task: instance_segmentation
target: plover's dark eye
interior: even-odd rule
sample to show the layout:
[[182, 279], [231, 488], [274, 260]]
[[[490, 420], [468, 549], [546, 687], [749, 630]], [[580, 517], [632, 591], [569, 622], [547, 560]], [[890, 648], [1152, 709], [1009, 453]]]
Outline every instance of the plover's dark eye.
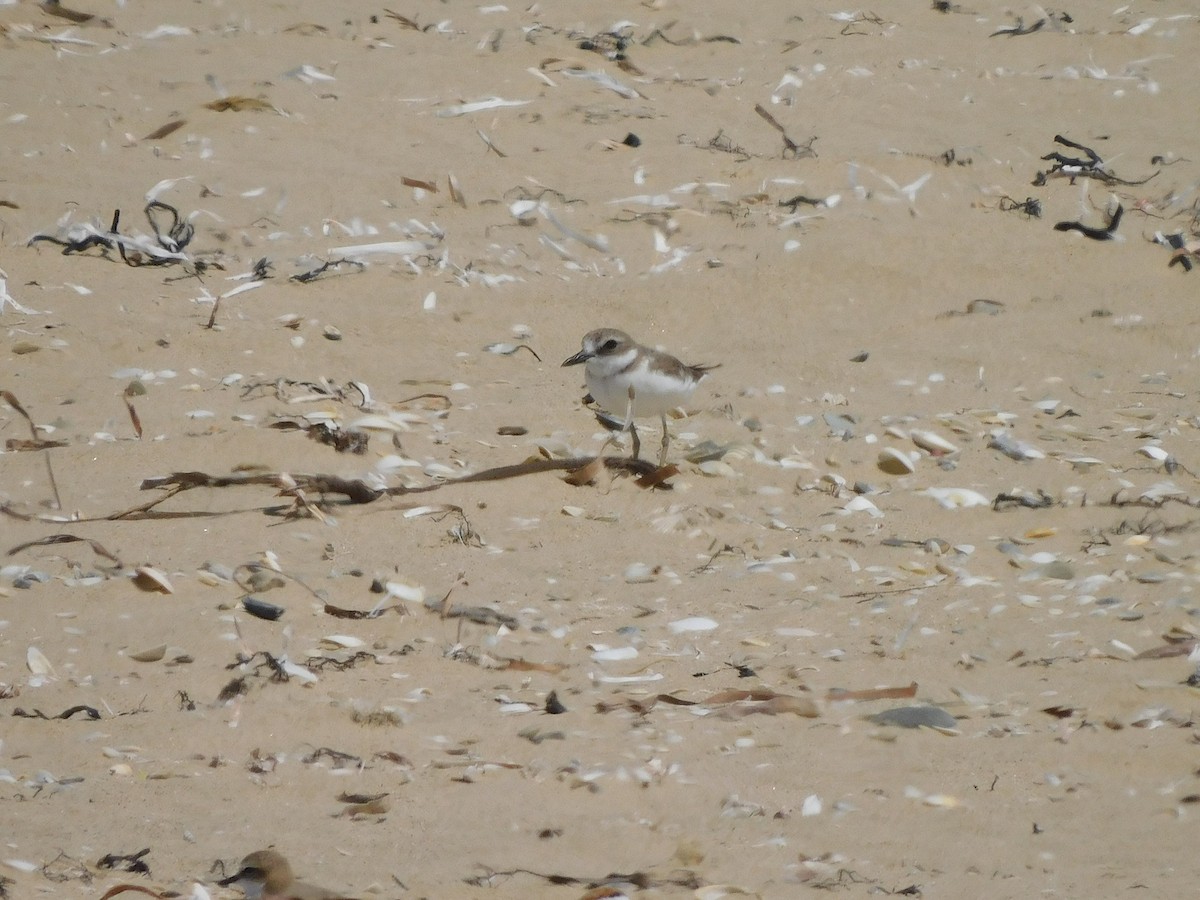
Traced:
[[618, 340], [610, 338], [601, 346], [601, 350], [608, 352], [614, 351], [618, 345]]

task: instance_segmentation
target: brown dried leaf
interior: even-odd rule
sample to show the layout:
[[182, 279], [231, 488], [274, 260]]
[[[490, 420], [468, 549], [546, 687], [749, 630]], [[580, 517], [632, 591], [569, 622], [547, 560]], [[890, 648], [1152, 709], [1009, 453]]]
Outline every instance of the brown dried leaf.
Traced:
[[60, 447], [64, 447], [68, 445], [66, 441], [39, 439], [31, 440], [11, 438], [6, 441], [5, 447], [8, 452], [20, 452], [35, 451]]
[[680, 473], [676, 464], [669, 464], [658, 468], [652, 472], [638, 478], [636, 482], [637, 486], [646, 489], [652, 489], [660, 486], [670, 478]]
[[827, 692], [826, 699], [831, 702], [852, 701], [864, 701], [884, 699], [905, 699], [915, 697], [919, 686], [915, 681], [906, 687], [881, 688], [853, 691], [837, 688], [832, 688]]
[[757, 701], [766, 701], [782, 695], [768, 689], [729, 689], [718, 692], [699, 702], [704, 705], [719, 705], [748, 700]]
[[337, 607], [331, 604], [326, 603], [323, 611], [327, 614], [337, 618], [352, 619], [363, 619], [376, 618], [382, 615], [386, 612], [394, 609], [403, 613], [402, 608], [398, 605], [390, 606], [375, 610], [357, 610]]
[[1175, 643], [1169, 643], [1145, 650], [1132, 657], [1136, 660], [1169, 658], [1189, 655], [1200, 642], [1194, 640]]
[[717, 714], [723, 718], [735, 719], [754, 714], [776, 715], [788, 713], [810, 718], [817, 718], [822, 714], [817, 701], [811, 697], [799, 696], [778, 695], [764, 701], [738, 702], [724, 708]]
[[629, 697], [625, 697], [610, 701], [600, 701], [596, 703], [595, 710], [600, 713], [606, 713], [622, 709], [626, 709], [639, 715], [646, 715], [652, 710], [658, 698], [647, 698], [643, 700], [639, 700]]
[[31, 435], [34, 441], [39, 440], [35, 424], [30, 416], [17, 399], [14, 394], [7, 390], [0, 390], [0, 398], [21, 415], [27, 422], [31, 430]]
[[186, 124], [186, 120], [178, 119], [169, 122], [149, 133], [141, 140], [146, 141], [158, 140], [168, 136], [181, 128]]
[[165, 895], [154, 891], [143, 886], [128, 884], [118, 884], [109, 889], [99, 900], [106, 900], [119, 894], [129, 891], [143, 893], [161, 900], [165, 900]]
[[467, 205], [465, 198], [458, 180], [454, 174], [450, 173], [447, 178], [448, 182], [449, 193], [452, 200], [460, 206], [466, 209]]
[[132, 402], [129, 397], [128, 392], [123, 397], [126, 406], [129, 413], [134, 432], [139, 440], [143, 437], [143, 430], [140, 418]]
[[402, 176], [401, 180], [403, 185], [410, 187], [423, 189], [431, 193], [438, 193], [438, 188], [433, 182]]
[[377, 801], [389, 796], [389, 792], [383, 792], [372, 794], [362, 794], [356, 793], [344, 792], [337, 797], [338, 802], [349, 804], [359, 804]]
[[337, 817], [351, 817], [363, 815], [384, 815], [391, 809], [391, 803], [384, 798], [379, 798], [360, 803], [353, 803], [346, 805]]
[[558, 674], [567, 668], [567, 664], [555, 663], [540, 663], [532, 662], [522, 659], [503, 659], [499, 660], [504, 664], [501, 668], [513, 671], [534, 671], [543, 672], [551, 674]]
[[1044, 708], [1041, 711], [1056, 718], [1061, 719], [1070, 718], [1080, 711], [1076, 708], [1058, 705], [1060, 706], [1052, 706]]
[[218, 112], [231, 111], [275, 111], [275, 106], [261, 99], [242, 96], [231, 96], [208, 102], [204, 106], [209, 109]]
[[389, 9], [385, 8], [385, 14], [390, 18], [396, 21], [403, 26], [412, 30], [421, 30], [417, 22], [401, 14], [395, 12]]
[[7, 555], [13, 555], [32, 546], [46, 546], [66, 543], [81, 542], [87, 542], [94, 552], [120, 566], [120, 560], [96, 541], [69, 534], [56, 534], [24, 543], [11, 548]]
[[602, 457], [596, 457], [585, 465], [568, 473], [563, 480], [568, 484], [574, 486], [583, 486], [594, 482], [604, 468], [604, 462]]
[[40, 4], [43, 10], [50, 15], [78, 24], [84, 24], [96, 19], [95, 15], [62, 6], [59, 0], [46, 0]]
[[671, 705], [682, 706], [691, 706], [698, 705], [697, 701], [691, 701], [676, 697], [670, 694], [658, 694], [655, 699]]
[[413, 764], [408, 758], [394, 751], [379, 751], [374, 754], [374, 758], [383, 759], [401, 766], [408, 768], [412, 768]]

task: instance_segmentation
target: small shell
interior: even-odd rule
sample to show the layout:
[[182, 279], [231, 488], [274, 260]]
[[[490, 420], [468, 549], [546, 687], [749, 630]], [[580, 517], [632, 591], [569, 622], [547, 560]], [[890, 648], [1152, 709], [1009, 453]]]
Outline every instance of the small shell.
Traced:
[[411, 585], [401, 582], [389, 581], [385, 585], [387, 595], [393, 597], [409, 602], [416, 603], [423, 603], [425, 598], [425, 593], [424, 588], [418, 585]]
[[365, 641], [359, 638], [347, 635], [335, 634], [321, 638], [321, 643], [335, 648], [344, 649], [357, 649], [366, 645]]
[[144, 591], [166, 594], [174, 594], [174, 589], [164, 572], [149, 566], [142, 566], [135, 569], [132, 580], [135, 586]]
[[36, 647], [32, 646], [27, 649], [27, 666], [32, 674], [43, 676], [55, 674], [53, 667], [46, 656]]
[[843, 508], [845, 513], [862, 512], [866, 512], [870, 517], [875, 518], [883, 517], [884, 513], [870, 500], [866, 496], [859, 495], [852, 498]]
[[1161, 462], [1167, 459], [1170, 455], [1162, 448], [1155, 445], [1146, 445], [1139, 448], [1137, 452], [1153, 460]]
[[509, 205], [510, 212], [521, 224], [525, 225], [532, 224], [539, 205], [537, 201], [525, 199], [516, 201]]
[[718, 623], [711, 618], [694, 616], [670, 622], [667, 627], [674, 634], [706, 632], [713, 631], [718, 627]]
[[950, 509], [958, 509], [979, 506], [988, 506], [992, 502], [978, 492], [967, 488], [930, 488], [925, 489], [922, 493], [932, 498], [945, 508]]
[[411, 430], [411, 425], [422, 421], [420, 416], [395, 411], [387, 415], [371, 414], [361, 417], [350, 424], [348, 428], [352, 430], [388, 432], [395, 433]]
[[901, 476], [916, 472], [912, 461], [900, 451], [887, 447], [880, 451], [877, 460], [877, 465], [884, 473]]
[[1104, 461], [1100, 459], [1092, 457], [1074, 457], [1067, 460], [1076, 472], [1083, 473], [1087, 473], [1092, 467], [1105, 465]]
[[597, 662], [605, 662], [624, 661], [637, 658], [638, 654], [638, 650], [634, 647], [617, 647], [597, 646], [592, 653], [592, 659]]
[[282, 607], [253, 596], [248, 596], [242, 599], [243, 608], [250, 614], [258, 618], [270, 621], [278, 620], [286, 610]]
[[162, 660], [166, 654], [167, 648], [166, 644], [155, 647], [146, 649], [128, 654], [129, 658], [139, 662], [156, 662]]
[[624, 578], [627, 583], [632, 584], [649, 583], [655, 580], [659, 571], [658, 567], [653, 567], [647, 564], [638, 562], [632, 564], [625, 569]]
[[727, 463], [722, 460], [706, 460], [698, 465], [699, 470], [705, 475], [712, 477], [719, 477], [732, 478], [736, 477], [736, 471]]
[[958, 724], [954, 717], [943, 709], [935, 706], [908, 706], [886, 710], [868, 717], [873, 724], [905, 728], [919, 728], [924, 727], [936, 729], [945, 733], [956, 733]]
[[958, 452], [958, 446], [934, 432], [927, 430], [912, 430], [909, 437], [917, 446], [935, 456], [945, 455]]
[[944, 794], [931, 794], [923, 798], [923, 803], [928, 806], [951, 809], [962, 806], [962, 801], [952, 795]]
[[318, 676], [309, 669], [285, 659], [280, 661], [282, 669], [290, 676], [296, 678], [299, 682], [307, 684], [318, 682]]

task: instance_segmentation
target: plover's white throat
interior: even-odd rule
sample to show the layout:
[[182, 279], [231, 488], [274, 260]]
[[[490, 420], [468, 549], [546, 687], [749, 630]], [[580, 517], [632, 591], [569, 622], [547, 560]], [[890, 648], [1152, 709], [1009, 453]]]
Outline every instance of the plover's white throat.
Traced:
[[238, 872], [218, 883], [223, 886], [235, 886], [241, 889], [248, 900], [350, 900], [346, 896], [295, 879], [293, 872], [286, 858], [276, 851], [268, 849], [252, 852], [243, 859]]
[[660, 417], [663, 429], [660, 465], [665, 465], [669, 441], [666, 413], [688, 402], [698, 384], [714, 366], [688, 365], [671, 355], [638, 344], [627, 334], [617, 329], [601, 328], [584, 335], [581, 350], [564, 361], [563, 367], [585, 363], [586, 384], [591, 396], [602, 410], [614, 415], [623, 415], [633, 439], [633, 455], [636, 460], [640, 450], [640, 443], [634, 423], [635, 418], [656, 415]]

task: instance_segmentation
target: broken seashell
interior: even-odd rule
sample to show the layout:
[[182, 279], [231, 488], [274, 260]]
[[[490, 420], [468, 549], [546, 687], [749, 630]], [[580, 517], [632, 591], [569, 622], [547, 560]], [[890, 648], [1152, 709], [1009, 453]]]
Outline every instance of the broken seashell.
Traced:
[[939, 456], [959, 452], [959, 447], [936, 433], [928, 430], [912, 430], [909, 438], [920, 448], [935, 456]]
[[174, 590], [169, 580], [163, 572], [150, 566], [142, 566], [135, 569], [132, 579], [135, 586], [146, 592], [156, 592], [164, 594], [173, 594]]
[[979, 506], [988, 506], [992, 503], [984, 496], [978, 492], [967, 488], [939, 488], [931, 487], [917, 493], [921, 493], [932, 498], [945, 508], [950, 509], [958, 509]]
[[908, 456], [893, 448], [887, 447], [880, 451], [877, 460], [877, 467], [887, 474], [900, 476], [915, 473], [915, 466]]
[[917, 728], [924, 727], [936, 729], [944, 733], [957, 733], [958, 721], [941, 707], [928, 706], [906, 706], [883, 711], [867, 718], [874, 724], [906, 728]]
[[270, 621], [278, 620], [285, 611], [283, 607], [264, 601], [253, 596], [246, 596], [242, 601], [243, 608], [250, 614], [258, 618]]
[[659, 567], [653, 567], [645, 563], [632, 563], [625, 571], [624, 576], [626, 583], [632, 584], [649, 583], [654, 581], [657, 577], [660, 571]]
[[33, 675], [50, 676], [54, 676], [55, 674], [53, 667], [46, 656], [36, 646], [30, 646], [27, 651], [27, 666]]
[[410, 585], [406, 583], [394, 581], [389, 581], [384, 585], [386, 594], [391, 597], [394, 597], [412, 603], [423, 603], [425, 599], [425, 593], [424, 588], [418, 585]]
[[167, 650], [166, 644], [151, 648], [128, 654], [129, 658], [139, 662], [156, 662], [164, 658]]
[[366, 641], [353, 636], [336, 634], [327, 636], [321, 638], [320, 643], [338, 649], [357, 649], [366, 645]]
[[595, 645], [592, 654], [592, 659], [597, 662], [605, 662], [624, 661], [634, 659], [638, 656], [638, 650], [634, 647], [609, 647], [602, 645]]
[[719, 626], [716, 621], [707, 617], [694, 616], [670, 622], [667, 627], [674, 634], [705, 632], [714, 630]]

